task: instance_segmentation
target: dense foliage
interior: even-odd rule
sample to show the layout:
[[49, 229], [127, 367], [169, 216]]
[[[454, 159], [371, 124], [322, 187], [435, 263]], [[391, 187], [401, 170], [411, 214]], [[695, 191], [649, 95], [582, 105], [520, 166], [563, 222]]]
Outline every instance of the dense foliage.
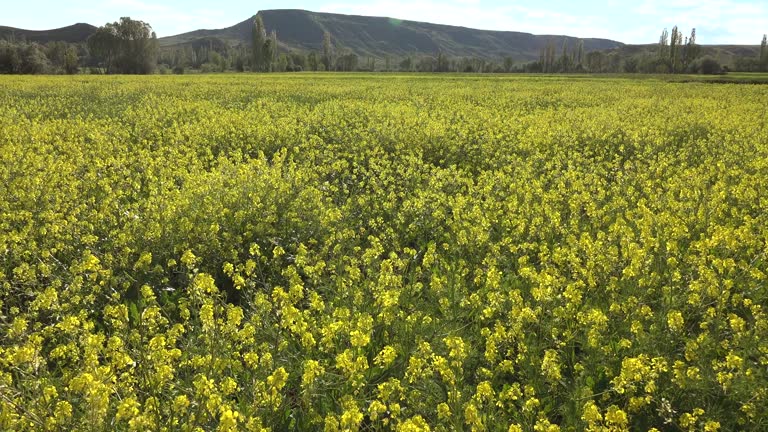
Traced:
[[88, 61], [87, 51], [83, 45], [72, 44], [64, 42], [50, 42], [44, 45], [36, 43], [0, 41], [0, 74], [73, 74], [78, 73], [80, 63]]
[[182, 77], [5, 77], [0, 82], [0, 430], [322, 430], [483, 431], [766, 430], [768, 426], [768, 263], [768, 134], [767, 87], [759, 86], [667, 83], [653, 80], [327, 75], [241, 76]]
[[133, 20], [128, 17], [123, 17], [117, 22], [107, 24], [97, 29], [95, 33], [88, 38], [87, 42], [90, 53], [100, 60], [107, 73], [134, 74], [150, 74], [156, 69], [159, 45], [156, 35], [149, 24], [142, 21]]

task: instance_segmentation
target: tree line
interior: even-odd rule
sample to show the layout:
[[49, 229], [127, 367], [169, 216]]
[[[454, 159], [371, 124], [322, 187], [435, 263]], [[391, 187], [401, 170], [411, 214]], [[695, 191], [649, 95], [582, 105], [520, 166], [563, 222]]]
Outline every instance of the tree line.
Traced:
[[43, 44], [12, 38], [0, 41], [0, 73], [11, 74], [74, 74], [87, 71], [91, 73], [150, 74], [155, 72], [158, 62], [159, 44], [156, 35], [148, 23], [123, 17], [119, 21], [107, 24], [99, 28], [84, 43], [50, 42]]
[[[675, 25], [671, 33], [664, 29], [655, 48], [636, 54], [629, 55], [618, 50], [586, 51], [582, 39], [571, 44], [565, 39], [561, 48], [557, 48], [553, 38], [542, 48], [538, 60], [530, 62], [516, 62], [511, 56], [493, 60], [487, 58], [450, 56], [441, 51], [433, 55], [415, 54], [398, 57], [375, 58], [359, 56], [348, 48], [336, 46], [329, 31], [324, 32], [320, 51], [297, 52], [293, 51], [281, 52], [276, 31], [268, 33], [261, 17], [257, 15], [254, 21], [254, 29], [250, 46], [227, 47], [223, 41], [216, 40], [200, 46], [166, 49], [161, 55], [161, 68], [181, 72], [185, 69], [194, 69], [209, 72], [232, 70], [236, 71], [275, 72], [316, 71], [445, 72], [482, 73], [637, 73], [660, 74], [695, 73], [714, 74], [726, 70], [716, 59], [702, 54], [702, 47], [698, 44], [695, 27], [686, 37]], [[737, 59], [731, 70], [768, 71], [768, 48], [764, 39], [759, 57]], [[748, 63], [748, 68], [739, 66]]]
[[575, 46], [570, 47], [566, 39], [559, 56], [554, 41], [550, 40], [541, 51], [540, 60], [522, 66], [526, 73], [577, 73], [581, 72], [596, 73], [695, 74], [719, 74], [727, 71], [768, 72], [768, 38], [764, 34], [758, 57], [743, 56], [735, 58], [732, 65], [722, 65], [718, 59], [711, 55], [703, 55], [702, 47], [697, 43], [696, 28], [692, 29], [689, 35], [685, 36], [675, 25], [670, 33], [666, 28], [662, 31], [658, 43], [653, 47], [635, 54], [627, 54], [617, 50], [584, 52], [583, 41], [579, 41]]
[[[184, 73], [188, 71], [213, 72], [246, 72], [355, 71], [499, 73], [719, 73], [727, 69], [714, 58], [703, 55], [697, 40], [695, 27], [686, 37], [675, 25], [671, 33], [664, 29], [655, 48], [629, 55], [619, 50], [585, 51], [584, 40], [571, 43], [565, 38], [559, 50], [553, 38], [541, 49], [538, 61], [516, 62], [511, 56], [494, 60], [476, 57], [455, 57], [439, 51], [434, 55], [412, 55], [379, 58], [359, 56], [349, 48], [337, 46], [329, 32], [324, 32], [319, 49], [302, 52], [282, 50], [275, 30], [268, 33], [261, 16], [256, 14], [250, 43], [233, 46], [217, 38], [203, 38], [178, 47], [160, 48], [157, 37], [150, 24], [125, 17], [101, 27], [83, 43], [52, 42], [45, 44], [32, 43], [21, 40], [0, 40], [0, 73], [12, 74], [73, 73], [84, 72], [114, 74]], [[731, 66], [731, 70], [755, 72], [768, 70], [768, 40], [764, 34], [758, 57], [738, 57]]]
[[63, 42], [51, 42], [42, 44], [20, 40], [12, 39], [8, 40], [0, 40], [0, 74], [73, 74], [78, 73], [82, 64], [89, 61], [88, 51], [84, 44], [74, 44]]
[[768, 35], [763, 35], [761, 44], [759, 57], [755, 58], [751, 57], [740, 57], [735, 60], [735, 70], [747, 72], [768, 72]]

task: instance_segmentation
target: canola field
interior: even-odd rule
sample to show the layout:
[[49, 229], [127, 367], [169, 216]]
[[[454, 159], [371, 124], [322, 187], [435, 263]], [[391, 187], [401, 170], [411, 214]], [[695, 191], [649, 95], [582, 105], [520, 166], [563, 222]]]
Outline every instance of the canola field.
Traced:
[[623, 79], [310, 74], [155, 77], [0, 77], [0, 430], [7, 431], [708, 431], [766, 431], [768, 418], [768, 87]]

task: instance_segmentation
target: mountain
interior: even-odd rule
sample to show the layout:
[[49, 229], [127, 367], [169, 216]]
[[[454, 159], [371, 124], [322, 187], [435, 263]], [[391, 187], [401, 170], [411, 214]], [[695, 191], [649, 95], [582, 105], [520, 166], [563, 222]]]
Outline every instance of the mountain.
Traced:
[[55, 41], [61, 41], [73, 43], [85, 42], [89, 36], [96, 32], [97, 27], [83, 23], [78, 23], [73, 25], [61, 28], [49, 30], [29, 30], [0, 26], [0, 39], [5, 40], [9, 39], [24, 40], [31, 42], [45, 43]]
[[[553, 41], [558, 50], [566, 43], [573, 48], [579, 39], [567, 36], [537, 35], [521, 32], [480, 30], [461, 27], [387, 18], [312, 12], [303, 10], [266, 10], [260, 12], [268, 33], [276, 31], [281, 49], [302, 51], [321, 50], [324, 31], [330, 32], [336, 49], [345, 48], [363, 57], [371, 56], [380, 58], [387, 56], [401, 57], [412, 54], [427, 54], [434, 55], [441, 51], [450, 56], [468, 56], [495, 59], [511, 55], [517, 61], [538, 59], [541, 50], [549, 41]], [[253, 17], [231, 27], [215, 30], [200, 30], [159, 39], [162, 47], [186, 46], [202, 39], [218, 39], [234, 46], [241, 44], [249, 46], [254, 25]], [[584, 40], [585, 51], [613, 49], [625, 45], [613, 40], [588, 38]]]
[[[291, 9], [265, 10], [260, 12], [268, 32], [276, 30], [281, 50], [321, 51], [324, 31], [330, 32], [338, 54], [348, 49], [362, 57], [402, 57], [413, 54], [434, 55], [441, 51], [452, 57], [475, 57], [494, 59], [510, 56], [517, 62], [536, 60], [548, 42], [554, 43], [558, 57], [563, 43], [574, 48], [579, 38], [558, 35], [535, 35], [521, 32], [480, 30], [463, 27], [377, 17], [323, 13]], [[250, 46], [254, 16], [231, 27], [211, 30], [199, 30], [159, 39], [162, 47], [210, 47], [221, 52], [228, 46]], [[89, 24], [79, 23], [66, 27], [49, 30], [29, 30], [0, 26], [0, 40], [12, 39], [43, 43], [52, 41], [85, 42], [98, 28]], [[628, 45], [614, 40], [583, 38], [585, 51], [616, 52], [622, 57], [644, 54], [653, 55], [657, 45]], [[724, 64], [730, 64], [738, 57], [756, 57], [760, 46], [720, 45], [702, 45], [702, 54], [716, 57]]]

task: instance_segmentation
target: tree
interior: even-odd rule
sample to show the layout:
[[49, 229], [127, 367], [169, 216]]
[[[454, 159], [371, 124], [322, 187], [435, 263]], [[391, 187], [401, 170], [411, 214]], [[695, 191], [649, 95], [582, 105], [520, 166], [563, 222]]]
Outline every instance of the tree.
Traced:
[[21, 68], [21, 58], [16, 45], [10, 42], [0, 40], [0, 73], [7, 74], [12, 74], [19, 73]]
[[138, 49], [137, 55], [138, 67], [135, 73], [146, 74], [152, 73], [156, 70], [159, 50], [159, 42], [155, 32], [151, 30], [151, 34], [148, 39], [136, 42], [142, 47]]
[[740, 72], [758, 72], [762, 70], [762, 66], [759, 61], [759, 58], [755, 58], [743, 56], [739, 56], [734, 60], [733, 65], [733, 70]]
[[760, 56], [760, 63], [764, 71], [768, 71], [768, 35], [764, 34], [761, 45]]
[[123, 17], [116, 25], [119, 54], [116, 65], [121, 73], [134, 74], [150, 74], [156, 69], [159, 46], [156, 35], [152, 30], [150, 25], [142, 21], [132, 20], [128, 17]]
[[243, 56], [238, 55], [235, 59], [234, 64], [234, 68], [236, 72], [244, 72], [245, 68], [245, 63], [242, 57]]
[[291, 71], [293, 71], [293, 65], [288, 56], [284, 54], [280, 54], [272, 65], [272, 72], [285, 72], [289, 69], [289, 63], [291, 67]]
[[448, 57], [441, 51], [438, 54], [436, 61], [436, 65], [435, 70], [437, 72], [448, 72], [450, 66]]
[[252, 32], [252, 63], [254, 71], [264, 71], [266, 62], [265, 48], [265, 44], [267, 40], [266, 30], [261, 15], [257, 14], [254, 21], [254, 28]]
[[413, 62], [412, 57], [408, 56], [401, 61], [399, 65], [401, 71], [405, 72], [409, 72], [412, 71], [413, 66]]
[[78, 55], [77, 50], [74, 46], [68, 45], [65, 52], [64, 56], [64, 60], [63, 67], [66, 74], [76, 74], [79, 69], [79, 59]]
[[272, 53], [271, 57], [268, 57], [270, 64], [275, 64], [278, 60], [279, 54], [279, 50], [277, 34], [276, 30], [273, 30], [270, 35], [270, 37], [272, 48]]
[[666, 28], [662, 32], [659, 40], [658, 51], [658, 56], [660, 59], [664, 59], [668, 58], [669, 34]]
[[294, 67], [294, 71], [302, 71], [308, 69], [308, 64], [307, 57], [302, 53], [291, 52], [290, 57], [291, 61]]
[[99, 64], [106, 69], [106, 73], [112, 73], [116, 57], [118, 56], [119, 48], [118, 38], [114, 26], [108, 24], [98, 29], [88, 38], [87, 43], [89, 51], [92, 55], [100, 60]]
[[273, 61], [276, 52], [276, 48], [272, 39], [270, 38], [265, 41], [263, 48], [263, 54], [264, 58], [260, 70], [264, 72], [268, 72], [272, 71]]
[[254, 21], [254, 27], [252, 31], [252, 41], [251, 45], [252, 53], [252, 70], [259, 72], [269, 72], [274, 70], [279, 58], [277, 32], [273, 30], [267, 38], [267, 31], [260, 14], [257, 14]]
[[313, 51], [311, 52], [310, 52], [307, 58], [307, 66], [309, 70], [313, 71], [317, 71], [319, 67], [320, 62], [318, 59], [317, 53]]
[[542, 72], [546, 73], [550, 73], [554, 71], [555, 61], [556, 56], [555, 51], [554, 41], [550, 39], [541, 51], [540, 60]]
[[325, 70], [329, 71], [333, 70], [334, 62], [334, 58], [333, 47], [330, 33], [325, 30], [323, 38], [323, 51], [322, 62], [325, 67]]
[[91, 53], [101, 60], [101, 64], [105, 66], [108, 73], [143, 74], [151, 73], [156, 69], [159, 50], [159, 45], [156, 35], [149, 24], [142, 21], [133, 20], [128, 17], [122, 17], [119, 22], [109, 23], [98, 29], [87, 41], [88, 47]]
[[25, 74], [41, 74], [46, 72], [50, 69], [50, 64], [48, 59], [40, 46], [36, 44], [28, 44], [24, 50], [23, 49], [21, 67], [20, 73]]
[[506, 56], [503, 60], [503, 68], [504, 72], [508, 73], [511, 72], [514, 66], [514, 61], [512, 57], [508, 56]]
[[701, 50], [699, 45], [697, 45], [696, 40], [696, 30], [697, 29], [693, 28], [690, 36], [688, 42], [688, 51], [687, 55], [688, 63], [698, 58], [700, 54]]
[[604, 53], [600, 51], [590, 51], [586, 56], [586, 62], [587, 68], [590, 72], [597, 73], [604, 72], [607, 68], [607, 61], [606, 57]]
[[210, 51], [208, 58], [208, 63], [218, 72], [224, 72], [228, 69], [227, 59], [219, 53], [215, 51]]
[[418, 59], [416, 66], [417, 72], [435, 72], [436, 67], [437, 65], [437, 61], [434, 57], [430, 56], [424, 56]]
[[350, 51], [349, 51], [342, 55], [337, 59], [336, 71], [337, 70], [344, 72], [356, 71], [359, 59], [358, 56]]
[[678, 68], [678, 50], [680, 45], [679, 40], [681, 36], [677, 26], [673, 26], [670, 42], [670, 48], [669, 50], [670, 54], [670, 58], [672, 73], [676, 72]]
[[252, 65], [254, 71], [260, 71], [263, 69], [264, 59], [264, 50], [266, 39], [266, 30], [263, 23], [262, 17], [258, 14], [257, 14], [254, 21], [254, 27], [252, 31]]
[[52, 72], [57, 73], [75, 74], [79, 69], [79, 61], [78, 52], [76, 46], [65, 42], [58, 41], [56, 42], [51, 42], [46, 45], [46, 55], [53, 69]]
[[567, 39], [564, 39], [561, 53], [560, 57], [558, 61], [558, 71], [564, 73], [569, 72], [571, 67], [571, 59], [568, 53], [568, 44]]
[[721, 74], [722, 70], [720, 63], [716, 60], [710, 57], [706, 57], [701, 60], [699, 71], [702, 74], [710, 75], [717, 74]]
[[635, 57], [630, 57], [625, 60], [623, 66], [624, 72], [629, 73], [636, 73], [638, 72], [639, 62], [637, 58]]

